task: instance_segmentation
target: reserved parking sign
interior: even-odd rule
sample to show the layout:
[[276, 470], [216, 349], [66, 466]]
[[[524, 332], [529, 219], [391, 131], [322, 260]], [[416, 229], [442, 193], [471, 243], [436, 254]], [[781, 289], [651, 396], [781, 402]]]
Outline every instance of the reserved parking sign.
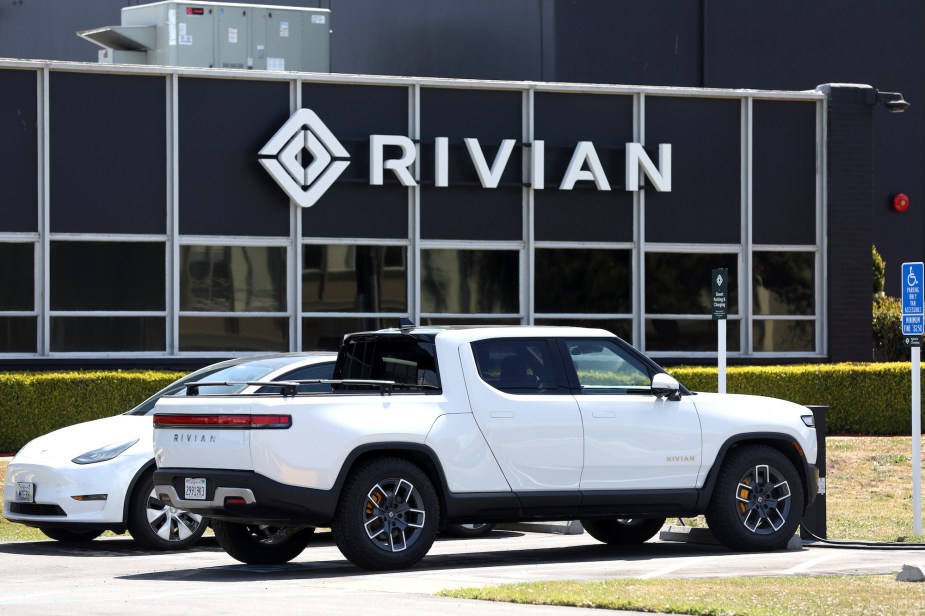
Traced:
[[925, 265], [921, 262], [908, 262], [902, 264], [902, 286], [903, 290], [902, 301], [902, 335], [907, 336], [922, 336], [925, 332], [925, 315], [922, 292], [925, 278]]

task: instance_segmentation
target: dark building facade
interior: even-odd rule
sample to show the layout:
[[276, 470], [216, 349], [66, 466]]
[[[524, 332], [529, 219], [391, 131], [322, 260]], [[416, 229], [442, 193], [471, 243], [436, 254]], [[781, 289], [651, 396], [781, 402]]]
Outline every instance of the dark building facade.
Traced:
[[[364, 2], [292, 3], [331, 9], [333, 72], [468, 78], [478, 81], [93, 66], [10, 61], [0, 65], [1, 176], [7, 189], [0, 240], [4, 300], [0, 301], [0, 362], [9, 366], [91, 362], [173, 364], [245, 352], [333, 347], [344, 332], [392, 324], [402, 315], [424, 322], [561, 323], [604, 326], [664, 360], [710, 358], [717, 342], [707, 300], [709, 270], [727, 266], [732, 277], [728, 350], [741, 360], [861, 360], [870, 358], [870, 243], [889, 260], [888, 292], [897, 293], [899, 262], [922, 259], [922, 181], [921, 96], [922, 40], [900, 36], [897, 46], [879, 46], [880, 24], [921, 32], [925, 14], [916, 2], [894, 2], [869, 7], [729, 2], [550, 2]], [[122, 2], [82, 2], [80, 16], [68, 3], [25, 2], [0, 9], [0, 55], [93, 61], [96, 50], [72, 32], [116, 22]], [[259, 161], [286, 157], [257, 154], [299, 109], [311, 109], [346, 151], [347, 165], [310, 207], [300, 207]], [[815, 87], [826, 82], [866, 83], [903, 94], [914, 106], [902, 115], [889, 116], [871, 86]], [[55, 5], [58, 39], [6, 35], [29, 28]], [[658, 190], [660, 144], [670, 145], [670, 190]], [[626, 160], [638, 161], [645, 177], [638, 190], [629, 190]], [[892, 196], [907, 193], [913, 206], [902, 214], [892, 210]], [[524, 82], [644, 83], [638, 86], [560, 85]], [[813, 36], [813, 24], [834, 28], [840, 36]]]

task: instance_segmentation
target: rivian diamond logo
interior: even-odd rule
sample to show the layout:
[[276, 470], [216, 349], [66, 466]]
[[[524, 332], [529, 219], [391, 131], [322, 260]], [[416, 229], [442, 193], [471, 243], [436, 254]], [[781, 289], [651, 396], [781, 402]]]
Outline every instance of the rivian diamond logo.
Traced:
[[291, 198], [302, 207], [312, 207], [349, 164], [349, 154], [337, 139], [312, 110], [300, 109], [291, 117], [258, 153], [260, 163]]

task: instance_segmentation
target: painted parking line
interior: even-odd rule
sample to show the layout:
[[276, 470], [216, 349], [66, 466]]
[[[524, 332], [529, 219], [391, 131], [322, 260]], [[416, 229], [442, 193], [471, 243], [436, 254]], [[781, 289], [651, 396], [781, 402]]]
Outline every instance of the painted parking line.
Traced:
[[637, 579], [647, 579], [661, 577], [680, 570], [696, 562], [703, 562], [702, 558], [698, 560], [682, 559], [673, 564], [651, 572], [636, 576]]
[[816, 566], [824, 562], [835, 559], [840, 557], [841, 555], [837, 553], [834, 553], [809, 560], [781, 572], [782, 575], [792, 575], [803, 572]]

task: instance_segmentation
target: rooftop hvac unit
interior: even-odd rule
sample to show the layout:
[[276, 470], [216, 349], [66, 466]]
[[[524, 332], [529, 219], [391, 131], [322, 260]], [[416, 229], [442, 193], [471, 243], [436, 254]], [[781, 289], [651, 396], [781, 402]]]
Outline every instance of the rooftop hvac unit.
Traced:
[[330, 72], [330, 11], [326, 9], [206, 2], [164, 2], [121, 8], [121, 26], [112, 26], [77, 32], [79, 36], [100, 46], [99, 59], [101, 63], [134, 64], [284, 71]]

